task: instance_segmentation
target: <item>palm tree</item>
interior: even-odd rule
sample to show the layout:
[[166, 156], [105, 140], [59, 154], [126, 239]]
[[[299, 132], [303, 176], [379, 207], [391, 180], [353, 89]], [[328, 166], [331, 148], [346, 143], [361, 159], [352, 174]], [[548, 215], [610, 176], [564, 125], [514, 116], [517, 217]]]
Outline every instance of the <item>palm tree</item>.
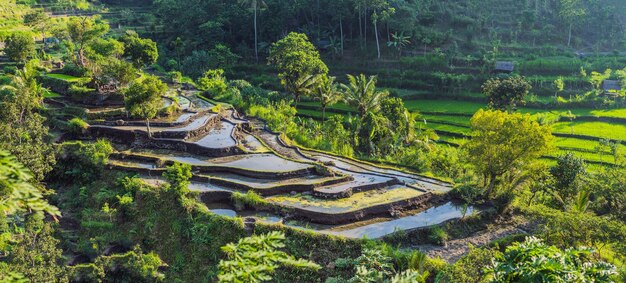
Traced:
[[368, 112], [376, 110], [380, 105], [380, 101], [388, 95], [388, 91], [376, 91], [377, 76], [371, 76], [368, 78], [363, 74], [356, 77], [348, 74], [349, 85], [342, 85], [345, 90], [345, 101], [350, 105], [357, 108], [358, 112], [362, 119]]
[[266, 4], [263, 0], [239, 0], [239, 4], [244, 5], [250, 6], [251, 10], [253, 10], [254, 16], [254, 38], [255, 54], [255, 58], [258, 63], [258, 44], [257, 19], [258, 11], [263, 8], [268, 6]]
[[410, 36], [405, 36], [403, 32], [399, 33], [392, 33], [392, 40], [386, 44], [390, 47], [394, 47], [398, 50], [399, 54], [399, 58], [401, 55], [402, 48], [410, 44]]
[[295, 104], [296, 108], [301, 96], [307, 96], [311, 94], [316, 87], [320, 81], [321, 75], [307, 75], [297, 79], [294, 81], [286, 81], [285, 86], [286, 90], [294, 96]]
[[325, 120], [325, 112], [327, 107], [338, 102], [342, 97], [342, 93], [339, 88], [339, 85], [335, 81], [336, 77], [323, 77], [318, 85], [314, 90], [314, 94], [319, 101], [322, 108], [322, 124]]

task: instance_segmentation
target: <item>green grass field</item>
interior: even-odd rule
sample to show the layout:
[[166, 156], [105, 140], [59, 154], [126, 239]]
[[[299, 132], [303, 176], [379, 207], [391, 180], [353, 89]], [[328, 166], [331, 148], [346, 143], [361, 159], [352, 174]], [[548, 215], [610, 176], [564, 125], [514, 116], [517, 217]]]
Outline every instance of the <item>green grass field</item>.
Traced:
[[[487, 108], [484, 104], [475, 102], [448, 100], [421, 99], [405, 101], [406, 107], [411, 111], [416, 111], [421, 113], [417, 121], [416, 127], [421, 128], [425, 127], [435, 130], [440, 137], [440, 141], [458, 146], [467, 140], [461, 136], [468, 136], [470, 132], [470, 116], [481, 108]], [[566, 117], [552, 125], [554, 133], [569, 135], [582, 135], [601, 139], [605, 138], [613, 140], [626, 141], [626, 124], [612, 123], [596, 121], [568, 121]], [[599, 150], [599, 141], [582, 139], [573, 137], [555, 137], [556, 149], [545, 156], [554, 157], [570, 152], [591, 162], [614, 163], [608, 149]], [[532, 114], [537, 117], [540, 115], [551, 119], [570, 112], [577, 116], [594, 116], [599, 117], [622, 118], [626, 119], [626, 109], [619, 109], [601, 110], [585, 108], [548, 110], [532, 108], [521, 108], [519, 112]], [[298, 114], [302, 116], [321, 120], [321, 111], [317, 102], [301, 102], [308, 109], [299, 109]], [[354, 113], [354, 109], [346, 104], [339, 103], [327, 109], [327, 116], [336, 115], [344, 115], [348, 112]], [[619, 148], [626, 152], [626, 146], [620, 144]], [[544, 159], [553, 163], [553, 159], [546, 158]]]
[[73, 83], [76, 82], [80, 82], [90, 79], [88, 78], [77, 77], [73, 76], [64, 74], [48, 74], [45, 76], [57, 79], [62, 80]]
[[63, 96], [60, 94], [55, 92], [49, 91], [45, 92], [44, 93], [44, 98], [57, 98]]
[[618, 140], [622, 141], [626, 140], [626, 125], [601, 122], [575, 122], [562, 122], [556, 123], [552, 126], [553, 132], [558, 133], [568, 134], [583, 135], [614, 140]]

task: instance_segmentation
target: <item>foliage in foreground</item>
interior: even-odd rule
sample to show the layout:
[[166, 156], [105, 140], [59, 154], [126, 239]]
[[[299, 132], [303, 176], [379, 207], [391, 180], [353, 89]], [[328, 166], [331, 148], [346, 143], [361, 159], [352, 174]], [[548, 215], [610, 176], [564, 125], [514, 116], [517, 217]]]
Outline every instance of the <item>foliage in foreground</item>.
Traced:
[[320, 270], [320, 266], [310, 261], [302, 259], [298, 259], [278, 249], [284, 248], [285, 234], [275, 231], [264, 235], [255, 236], [243, 238], [236, 243], [230, 243], [221, 248], [227, 254], [227, 260], [220, 261], [218, 278], [220, 282], [259, 282], [273, 280], [271, 275], [278, 267], [286, 267], [298, 269], [305, 269]]
[[585, 248], [575, 248], [562, 251], [554, 246], [548, 246], [539, 239], [532, 237], [528, 237], [524, 243], [515, 243], [507, 249], [503, 256], [496, 258], [493, 265], [489, 269], [493, 276], [493, 282], [499, 282], [503, 283], [512, 282], [612, 282], [611, 276], [617, 274], [614, 266], [600, 261], [594, 261], [592, 255], [593, 250]]

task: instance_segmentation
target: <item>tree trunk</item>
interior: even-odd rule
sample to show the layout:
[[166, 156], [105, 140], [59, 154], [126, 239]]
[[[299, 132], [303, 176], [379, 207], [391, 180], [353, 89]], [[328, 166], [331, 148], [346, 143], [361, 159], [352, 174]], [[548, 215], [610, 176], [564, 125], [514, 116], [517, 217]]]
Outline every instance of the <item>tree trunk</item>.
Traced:
[[342, 20], [342, 16], [340, 15], [340, 31], [341, 53], [342, 57], [344, 54], [344, 38], [343, 31]]
[[360, 10], [359, 12], [359, 41], [362, 48], [363, 44], [363, 40], [362, 23], [362, 15]]
[[364, 19], [364, 41], [365, 47], [367, 50], [367, 7], [365, 8]]
[[490, 174], [489, 177], [489, 182], [487, 190], [485, 193], [485, 196], [489, 196], [492, 192], [495, 187], [496, 181], [496, 175], [492, 174]]
[[255, 5], [254, 10], [254, 37], [255, 57], [257, 64], [258, 62], [258, 45], [257, 26], [257, 8]]
[[46, 36], [45, 37], [45, 32], [42, 32], [42, 36], [43, 46], [44, 44], [43, 49], [43, 51], [46, 51], [47, 47]]
[[322, 106], [322, 125], [324, 124], [325, 120], [325, 114], [326, 106]]
[[571, 23], [570, 22], [569, 29], [568, 42], [567, 46], [570, 47], [572, 34], [572, 28], [573, 24]]
[[150, 123], [148, 117], [146, 120], [147, 127], [148, 137], [150, 138], [152, 137], [150, 127]]
[[377, 50], [377, 58], [379, 59], [381, 58], [380, 47], [378, 35], [377, 25], [377, 21], [375, 19], [374, 24], [374, 30], [376, 42]]

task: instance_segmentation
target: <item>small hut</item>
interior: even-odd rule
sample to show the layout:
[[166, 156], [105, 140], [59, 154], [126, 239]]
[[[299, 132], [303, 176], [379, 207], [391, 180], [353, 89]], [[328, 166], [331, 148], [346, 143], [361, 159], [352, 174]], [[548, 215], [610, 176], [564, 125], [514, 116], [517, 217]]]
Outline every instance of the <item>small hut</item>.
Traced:
[[514, 63], [511, 61], [497, 61], [495, 65], [494, 73], [512, 73], [514, 70]]
[[602, 82], [602, 86], [603, 94], [606, 95], [614, 95], [618, 92], [622, 90], [621, 89], [620, 81], [616, 80], [605, 80]]

